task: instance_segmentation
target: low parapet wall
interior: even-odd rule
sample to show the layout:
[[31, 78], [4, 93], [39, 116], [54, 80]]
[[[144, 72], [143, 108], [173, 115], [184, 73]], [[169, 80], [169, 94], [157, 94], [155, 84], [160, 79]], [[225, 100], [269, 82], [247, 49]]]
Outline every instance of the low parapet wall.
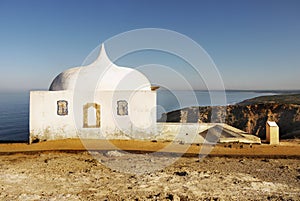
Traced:
[[154, 138], [157, 140], [162, 140], [179, 142], [186, 143], [202, 143], [204, 142], [204, 138], [198, 134], [214, 126], [216, 124], [211, 124], [185, 123], [157, 123], [157, 131], [158, 135]]
[[219, 123], [157, 123], [157, 131], [158, 135], [154, 138], [157, 140], [163, 140], [172, 141], [191, 144], [194, 143], [221, 143], [236, 142], [252, 144], [260, 144], [261, 142], [260, 138], [256, 136], [252, 135], [241, 130], [231, 126], [227, 124]]

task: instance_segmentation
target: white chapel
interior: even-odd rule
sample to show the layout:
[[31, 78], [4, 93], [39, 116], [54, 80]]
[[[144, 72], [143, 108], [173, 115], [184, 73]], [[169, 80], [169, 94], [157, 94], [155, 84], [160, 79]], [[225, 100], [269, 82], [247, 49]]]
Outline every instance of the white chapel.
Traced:
[[49, 140], [72, 138], [99, 139], [107, 138], [124, 139], [137, 138], [144, 139], [152, 135], [156, 132], [156, 91], [157, 87], [152, 87], [147, 77], [135, 69], [118, 66], [111, 61], [106, 53], [104, 45], [102, 45], [97, 59], [89, 65], [71, 68], [61, 73], [55, 78], [50, 86], [49, 91], [30, 91], [30, 142]]

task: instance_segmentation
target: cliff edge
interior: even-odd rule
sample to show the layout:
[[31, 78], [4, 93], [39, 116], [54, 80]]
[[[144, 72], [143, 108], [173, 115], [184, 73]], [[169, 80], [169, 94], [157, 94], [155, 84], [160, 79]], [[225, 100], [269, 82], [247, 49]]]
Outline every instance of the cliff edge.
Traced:
[[223, 106], [219, 106], [189, 107], [163, 114], [161, 119], [158, 121], [171, 122], [178, 122], [187, 123], [191, 122], [208, 123], [225, 123], [240, 129], [246, 132], [251, 133], [265, 140], [265, 127], [266, 121], [275, 121], [279, 125], [280, 131], [280, 139], [289, 139], [300, 138], [300, 94], [284, 94], [286, 95], [265, 96], [249, 99], [233, 105]]

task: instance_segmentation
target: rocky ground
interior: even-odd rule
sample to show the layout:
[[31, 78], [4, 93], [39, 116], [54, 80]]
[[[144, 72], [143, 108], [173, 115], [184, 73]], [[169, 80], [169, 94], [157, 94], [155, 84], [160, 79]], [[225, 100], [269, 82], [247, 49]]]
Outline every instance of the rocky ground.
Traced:
[[92, 156], [89, 152], [41, 152], [6, 154], [0, 155], [0, 200], [131, 200], [300, 200], [300, 159], [283, 159], [249, 158], [207, 157], [202, 160], [196, 157], [180, 157], [174, 154], [151, 153], [141, 154], [116, 151], [106, 151], [92, 152]]

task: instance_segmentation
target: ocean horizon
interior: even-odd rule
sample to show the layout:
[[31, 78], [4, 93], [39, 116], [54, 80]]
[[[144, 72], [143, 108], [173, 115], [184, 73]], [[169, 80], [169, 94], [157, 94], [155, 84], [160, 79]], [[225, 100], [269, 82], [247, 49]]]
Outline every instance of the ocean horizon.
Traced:
[[[27, 92], [0, 92], [0, 142], [27, 142], [29, 137], [29, 91]], [[193, 106], [203, 106], [226, 105], [234, 104], [242, 101], [248, 99], [260, 96], [279, 94], [274, 91], [267, 92], [267, 91], [250, 91], [227, 90], [225, 94], [226, 94], [226, 101], [223, 100], [219, 102], [217, 100], [212, 102], [219, 103], [224, 103], [222, 104], [212, 104], [209, 92], [201, 90], [197, 90], [193, 92], [189, 91], [181, 90], [170, 91], [166, 90], [158, 90], [157, 95], [157, 120], [161, 117], [162, 113], [180, 109], [183, 108]], [[223, 99], [223, 91], [214, 91], [215, 98], [219, 96]]]

